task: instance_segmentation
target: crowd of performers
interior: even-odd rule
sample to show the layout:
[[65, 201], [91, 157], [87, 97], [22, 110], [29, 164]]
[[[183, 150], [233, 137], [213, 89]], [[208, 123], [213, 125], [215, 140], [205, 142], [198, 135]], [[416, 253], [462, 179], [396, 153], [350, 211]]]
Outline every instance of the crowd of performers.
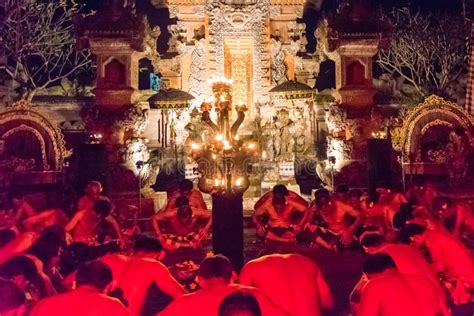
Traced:
[[[163, 315], [276, 316], [280, 315], [315, 316], [334, 307], [334, 298], [316, 261], [287, 250], [297, 243], [324, 248], [328, 251], [363, 251], [366, 255], [362, 275], [350, 295], [348, 313], [359, 316], [411, 315], [415, 316], [456, 315], [474, 315], [474, 267], [470, 249], [474, 234], [474, 214], [469, 203], [442, 197], [431, 184], [415, 185], [406, 192], [396, 192], [387, 187], [379, 187], [373, 195], [341, 185], [333, 192], [323, 189], [316, 190], [313, 201], [308, 201], [283, 185], [277, 185], [257, 201], [252, 216], [257, 240], [272, 251], [264, 251], [237, 272], [225, 256], [205, 254], [193, 270], [194, 287], [184, 283], [166, 261], [172, 254], [184, 250], [203, 251], [209, 239], [212, 215], [202, 195], [189, 180], [184, 180], [175, 191], [169, 194], [167, 205], [150, 219], [150, 231], [144, 232], [144, 225], [139, 225], [138, 208], [131, 206], [119, 210], [102, 192], [101, 183], [90, 181], [78, 202], [74, 214], [68, 218], [61, 209], [50, 209], [39, 212], [27, 202], [19, 191], [10, 192], [8, 201], [0, 206], [0, 315]], [[285, 253], [274, 249], [286, 249]]]

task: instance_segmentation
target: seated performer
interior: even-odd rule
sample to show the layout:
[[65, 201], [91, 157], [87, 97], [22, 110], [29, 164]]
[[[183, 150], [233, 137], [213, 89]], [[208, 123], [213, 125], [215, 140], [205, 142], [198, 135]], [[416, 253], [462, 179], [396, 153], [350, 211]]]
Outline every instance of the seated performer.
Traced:
[[[204, 209], [197, 209], [190, 206], [187, 198], [183, 196], [176, 199], [177, 210], [173, 210], [166, 212], [159, 212], [152, 217], [152, 221], [153, 227], [157, 236], [165, 249], [169, 250], [173, 250], [186, 247], [196, 248], [202, 245], [202, 243], [209, 235], [211, 224], [211, 212]], [[160, 222], [167, 222], [171, 225], [168, 233], [163, 233], [159, 226]]]
[[100, 260], [106, 263], [112, 269], [113, 275], [118, 287], [123, 290], [125, 300], [128, 302], [129, 312], [131, 316], [137, 316], [141, 314], [148, 290], [154, 284], [165, 294], [175, 299], [180, 296], [186, 293], [185, 289], [173, 278], [169, 271], [159, 260], [164, 256], [160, 242], [155, 238], [143, 236], [139, 236], [135, 242], [133, 255], [131, 257], [118, 254], [112, 254], [104, 256]]
[[[279, 194], [272, 194], [272, 198], [264, 203], [262, 204], [257, 202], [255, 210], [252, 216], [252, 220], [256, 227], [257, 235], [269, 241], [283, 242], [288, 243], [296, 243], [296, 238], [303, 230], [307, 220], [308, 215], [307, 208], [307, 203], [304, 204], [292, 198], [287, 198], [283, 195]], [[300, 212], [302, 215], [298, 222], [294, 224], [294, 212]], [[262, 220], [263, 215], [268, 216], [268, 223], [265, 224]]]
[[[433, 211], [439, 215], [440, 219], [443, 223], [448, 224], [447, 227], [451, 226], [454, 236], [462, 240], [467, 241], [474, 241], [474, 216], [473, 211], [469, 204], [462, 202], [455, 202], [449, 199], [438, 197], [433, 202]], [[451, 223], [446, 223], [449, 221]]]
[[40, 301], [32, 311], [30, 316], [42, 316], [46, 315], [51, 316], [70, 315], [68, 316], [99, 315], [107, 315], [124, 316], [129, 315], [128, 311], [120, 301], [107, 295], [112, 289], [111, 287], [113, 279], [111, 269], [105, 264], [99, 261], [92, 261], [82, 266], [76, 273], [76, 288], [72, 291], [66, 293], [53, 296]]
[[186, 316], [190, 315], [197, 316], [205, 316], [218, 315], [219, 306], [226, 296], [239, 291], [248, 293], [255, 296], [261, 308], [262, 316], [287, 316], [292, 315], [285, 311], [259, 290], [251, 287], [247, 287], [237, 284], [233, 284], [236, 277], [235, 273], [229, 260], [225, 257], [220, 255], [207, 258], [201, 263], [198, 274], [198, 281], [201, 289], [193, 293], [181, 296], [175, 300], [161, 312], [157, 316]]
[[253, 286], [259, 289], [283, 308], [291, 313], [291, 315], [310, 316], [321, 315], [321, 309], [331, 309], [334, 304], [334, 299], [328, 286], [319, 268], [314, 261], [304, 256], [296, 254], [271, 254], [248, 262], [243, 268], [239, 276], [239, 283], [248, 286]]
[[453, 236], [449, 234], [437, 231], [431, 231], [418, 224], [407, 224], [404, 228], [402, 233], [405, 239], [410, 241], [416, 246], [425, 248], [428, 252], [432, 262], [432, 268], [436, 274], [442, 278], [442, 282], [450, 292], [454, 304], [459, 305], [474, 302], [474, 297], [469, 290], [474, 288], [474, 263], [467, 248], [457, 239]]
[[33, 207], [24, 199], [24, 196], [22, 192], [17, 190], [16, 190], [9, 192], [9, 198], [12, 204], [15, 214], [15, 219], [18, 224], [22, 224], [20, 223], [25, 219], [29, 218], [37, 214], [37, 213]]
[[101, 183], [97, 181], [90, 181], [86, 187], [85, 191], [85, 195], [80, 198], [78, 202], [76, 211], [91, 210], [93, 209], [94, 202], [100, 199], [104, 200], [108, 200], [108, 198], [102, 195], [101, 194], [103, 189]]
[[360, 311], [357, 315], [362, 316], [430, 316], [441, 315], [446, 316], [450, 315], [449, 311], [444, 301], [444, 296], [440, 290], [433, 285], [431, 281], [422, 276], [402, 274], [398, 271], [395, 263], [391, 257], [385, 253], [377, 253], [369, 256], [363, 267], [363, 271], [369, 280], [362, 292]]
[[316, 200], [316, 213], [314, 216], [314, 220], [316, 224], [316, 228], [310, 227], [314, 232], [315, 236], [315, 241], [319, 243], [317, 239], [322, 239], [326, 242], [339, 248], [345, 248], [350, 246], [356, 240], [354, 233], [357, 227], [359, 227], [362, 222], [362, 214], [351, 206], [350, 205], [336, 199], [332, 199], [325, 195], [319, 195]]
[[258, 200], [254, 206], [254, 209], [258, 208], [262, 205], [266, 203], [268, 201], [272, 199], [274, 194], [278, 195], [282, 195], [286, 197], [285, 198], [293, 200], [297, 203], [299, 203], [303, 205], [308, 206], [308, 202], [306, 200], [296, 193], [287, 189], [286, 186], [282, 185], [283, 184], [278, 184], [273, 187], [272, 191], [266, 193]]
[[[399, 272], [405, 274], [422, 276], [431, 281], [433, 285], [439, 288], [441, 293], [442, 293], [439, 281], [437, 277], [421, 251], [414, 247], [409, 245], [388, 243], [384, 240], [382, 235], [378, 232], [365, 232], [360, 239], [360, 243], [363, 249], [367, 254], [382, 253], [386, 253], [391, 256], [396, 265]], [[361, 293], [368, 281], [367, 275], [363, 275], [358, 283], [355, 287], [350, 296], [351, 306], [355, 314], [358, 314]]]
[[112, 205], [107, 199], [99, 199], [94, 202], [92, 209], [85, 208], [77, 212], [65, 227], [65, 231], [72, 234], [73, 240], [76, 242], [84, 242], [91, 245], [103, 242], [104, 235], [106, 235], [107, 228], [114, 235], [113, 237], [118, 239], [123, 246], [124, 240], [121, 233], [119, 225], [115, 219], [111, 215]]
[[187, 198], [191, 207], [198, 209], [207, 210], [207, 206], [204, 200], [202, 193], [198, 190], [194, 189], [192, 181], [186, 179], [180, 182], [178, 190], [170, 195], [168, 199], [168, 202], [163, 212], [167, 212], [177, 208], [176, 201], [179, 197], [183, 196]]

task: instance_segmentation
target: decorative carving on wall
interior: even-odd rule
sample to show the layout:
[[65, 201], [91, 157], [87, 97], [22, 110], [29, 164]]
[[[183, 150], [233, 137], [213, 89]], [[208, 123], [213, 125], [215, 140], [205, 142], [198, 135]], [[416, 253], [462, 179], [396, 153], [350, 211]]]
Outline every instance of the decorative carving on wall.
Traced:
[[[36, 131], [28, 130], [34, 133], [36, 137], [40, 136], [43, 141], [43, 143], [40, 140], [40, 144], [52, 143], [51, 144], [54, 154], [54, 171], [62, 171], [65, 158], [69, 157], [72, 153], [72, 151], [66, 149], [63, 135], [59, 127], [54, 124], [41, 114], [32, 108], [32, 104], [25, 100], [20, 100], [14, 104], [5, 111], [0, 114], [0, 126], [8, 122], [21, 121], [19, 122], [29, 121], [33, 122], [41, 127], [47, 135], [49, 139], [45, 139], [40, 133], [40, 131]], [[42, 153], [43, 164], [47, 162], [46, 155]], [[27, 127], [22, 123], [19, 127], [15, 127], [24, 129]], [[51, 169], [51, 166], [43, 165], [46, 170]]]
[[146, 57], [150, 60], [156, 74], [160, 71], [159, 65], [160, 63], [160, 56], [158, 52], [157, 44], [157, 40], [161, 34], [161, 30], [159, 26], [151, 27], [147, 19], [145, 22], [145, 32], [144, 41]]
[[210, 51], [214, 53], [214, 65], [212, 65], [218, 75], [224, 75], [224, 38], [252, 37], [254, 43], [253, 50], [253, 87], [254, 95], [259, 96], [263, 96], [267, 95], [267, 88], [264, 81], [265, 74], [268, 70], [268, 66], [264, 62], [267, 58], [265, 49], [267, 22], [270, 15], [270, 0], [257, 0], [250, 4], [240, 6], [226, 3], [218, 0], [211, 0], [206, 3], [206, 8], [209, 18], [209, 35]]
[[272, 86], [278, 85], [288, 80], [286, 73], [287, 69], [285, 62], [285, 53], [282, 48], [282, 44], [279, 40], [272, 38], [270, 42], [271, 60], [271, 68]]
[[191, 55], [191, 60], [189, 81], [189, 93], [195, 97], [194, 103], [199, 104], [203, 101], [204, 96], [211, 94], [207, 83], [206, 68], [206, 42], [204, 38], [197, 41]]

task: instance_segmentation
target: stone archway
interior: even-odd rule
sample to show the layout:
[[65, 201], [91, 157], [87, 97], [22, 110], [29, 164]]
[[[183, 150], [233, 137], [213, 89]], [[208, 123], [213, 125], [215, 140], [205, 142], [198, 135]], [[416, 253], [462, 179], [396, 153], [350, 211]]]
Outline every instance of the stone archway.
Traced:
[[416, 106], [405, 114], [403, 118], [403, 124], [400, 130], [400, 137], [399, 142], [396, 147], [402, 151], [402, 160], [405, 165], [409, 165], [411, 170], [408, 173], [426, 174], [433, 173], [438, 174], [442, 174], [446, 173], [446, 159], [444, 151], [448, 138], [449, 133], [454, 129], [458, 127], [462, 128], [466, 130], [470, 130], [474, 123], [473, 119], [469, 114], [456, 104], [445, 100], [440, 97], [432, 95], [424, 100], [424, 102]]
[[[24, 158], [35, 159], [36, 169], [31, 171], [63, 171], [64, 160], [72, 153], [65, 148], [65, 144], [62, 132], [58, 127], [37, 111], [33, 110], [30, 104], [25, 101], [19, 101], [6, 111], [0, 113], [0, 138], [5, 143], [17, 143], [26, 137], [31, 139], [30, 143], [37, 143], [32, 145], [32, 149], [29, 152], [32, 157], [21, 157]], [[16, 152], [26, 154], [28, 153], [24, 150], [9, 151], [12, 153]], [[4, 151], [8, 154], [8, 149]]]

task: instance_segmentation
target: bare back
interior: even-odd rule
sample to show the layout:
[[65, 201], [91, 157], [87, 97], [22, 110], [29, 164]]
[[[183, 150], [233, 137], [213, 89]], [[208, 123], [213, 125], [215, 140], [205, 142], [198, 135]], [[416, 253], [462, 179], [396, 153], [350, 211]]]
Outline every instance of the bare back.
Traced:
[[[163, 264], [156, 260], [140, 258], [128, 257], [121, 255], [108, 255], [100, 259], [110, 266], [113, 272], [114, 279], [117, 281], [117, 286], [123, 290], [125, 298], [128, 302], [130, 315], [140, 315], [148, 290], [154, 282], [158, 288], [170, 296], [175, 297], [185, 293], [185, 292], [171, 276], [168, 270]], [[176, 287], [170, 290], [169, 282], [176, 282]]]
[[244, 285], [253, 286], [261, 290], [286, 310], [294, 315], [305, 316], [317, 316], [321, 314], [320, 309], [326, 305], [332, 305], [332, 296], [329, 289], [316, 264], [311, 260], [301, 255], [292, 254], [286, 255], [278, 255], [265, 256], [247, 263], [242, 270], [239, 277], [239, 282]]

